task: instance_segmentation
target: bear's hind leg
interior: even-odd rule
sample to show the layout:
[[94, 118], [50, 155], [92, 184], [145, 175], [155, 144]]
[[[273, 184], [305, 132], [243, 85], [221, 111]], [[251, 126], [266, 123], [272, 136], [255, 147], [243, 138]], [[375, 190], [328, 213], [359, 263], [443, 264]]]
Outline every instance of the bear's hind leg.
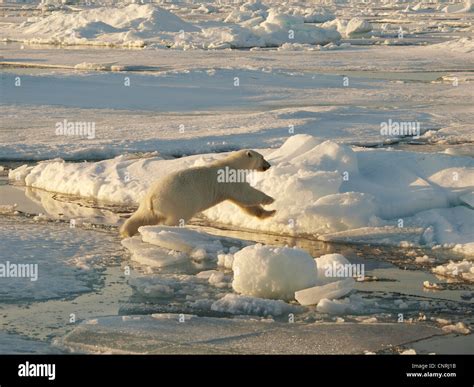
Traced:
[[164, 222], [164, 217], [155, 215], [155, 214], [148, 215], [142, 216], [141, 212], [137, 211], [121, 226], [120, 230], [120, 234], [122, 238], [131, 237], [137, 233], [139, 227], [147, 225], [154, 225], [159, 224]]
[[168, 226], [184, 226], [188, 219], [181, 218], [173, 216], [167, 216], [164, 221], [163, 223]]

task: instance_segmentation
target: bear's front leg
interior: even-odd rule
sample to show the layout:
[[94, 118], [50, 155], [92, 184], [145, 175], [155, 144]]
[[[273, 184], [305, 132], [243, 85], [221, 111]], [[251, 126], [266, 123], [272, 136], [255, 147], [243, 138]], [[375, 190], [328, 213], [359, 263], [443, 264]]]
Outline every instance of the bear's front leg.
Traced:
[[276, 213], [276, 210], [267, 211], [259, 205], [255, 206], [239, 206], [244, 212], [252, 216], [258, 217], [260, 219], [265, 219], [272, 216]]
[[258, 190], [252, 187], [248, 184], [239, 184], [239, 186], [234, 190], [229, 193], [229, 197], [226, 199], [233, 201], [238, 205], [242, 207], [247, 207], [265, 205], [271, 204], [275, 201], [273, 198]]

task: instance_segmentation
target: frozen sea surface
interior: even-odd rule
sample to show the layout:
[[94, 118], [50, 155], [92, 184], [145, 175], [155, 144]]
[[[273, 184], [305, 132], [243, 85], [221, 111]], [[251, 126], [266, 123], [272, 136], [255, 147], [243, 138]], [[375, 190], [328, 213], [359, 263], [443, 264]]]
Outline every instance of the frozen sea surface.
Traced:
[[[62, 290], [61, 297], [47, 293], [42, 300], [21, 300], [26, 288], [24, 283], [16, 283], [14, 290], [20, 299], [1, 301], [3, 329], [10, 334], [3, 340], [2, 353], [29, 351], [35, 352], [68, 351], [119, 353], [202, 353], [208, 350], [214, 353], [362, 353], [366, 351], [384, 352], [391, 348], [402, 347], [418, 340], [444, 334], [434, 319], [444, 318], [469, 324], [472, 319], [472, 302], [463, 297], [474, 290], [470, 284], [442, 280], [429, 272], [430, 266], [452, 259], [452, 254], [435, 253], [436, 264], [417, 264], [413, 257], [423, 255], [425, 251], [416, 249], [405, 253], [397, 249], [334, 245], [315, 241], [225, 230], [199, 226], [204, 231], [219, 238], [230, 237], [246, 241], [280, 245], [296, 245], [316, 256], [333, 252], [342, 253], [352, 263], [365, 264], [367, 280], [357, 284], [353, 300], [355, 308], [341, 315], [328, 315], [310, 307], [303, 311], [288, 309], [286, 314], [274, 317], [275, 321], [257, 322], [262, 318], [269, 317], [265, 309], [248, 310], [257, 321], [247, 323], [237, 319], [231, 310], [212, 310], [212, 304], [233, 290], [227, 287], [217, 287], [198, 274], [207, 270], [216, 270], [227, 276], [233, 275], [211, 261], [183, 263], [159, 269], [134, 260], [122, 249], [115, 231], [105, 222], [97, 223], [98, 230], [86, 224], [70, 230], [68, 221], [34, 220], [27, 209], [33, 207], [26, 195], [17, 208], [23, 215], [2, 217], [2, 233], [16, 240], [34, 240], [31, 234], [48, 235], [59, 233], [54, 255], [48, 252], [30, 260], [40, 263], [40, 278], [48, 280], [50, 292], [66, 278], [68, 291]], [[161, 325], [171, 332], [189, 328], [178, 321], [182, 313], [204, 317], [191, 320], [200, 333], [192, 341], [161, 336]], [[89, 257], [88, 248], [93, 248], [95, 260], [87, 261], [89, 270], [77, 269], [78, 257]], [[443, 283], [443, 289], [435, 291], [423, 289], [423, 281]], [[270, 337], [280, 340], [285, 346], [270, 347], [262, 345]], [[360, 338], [363, 330], [369, 337], [351, 340], [351, 346], [347, 345], [347, 336]], [[289, 313], [294, 313], [296, 324], [288, 325]], [[54, 258], [55, 265], [45, 265], [45, 257]], [[315, 340], [302, 345], [307, 334]], [[22, 190], [16, 188], [15, 198], [19, 200]], [[216, 325], [223, 335], [216, 337]], [[404, 324], [398, 323], [401, 312]], [[92, 206], [87, 202], [82, 202], [83, 207]], [[0, 192], [5, 194], [5, 186], [1, 186]], [[256, 332], [249, 336], [248, 328]], [[69, 204], [62, 203], [62, 211]], [[145, 315], [156, 314], [154, 319]], [[75, 322], [69, 321], [73, 313]], [[437, 349], [442, 354], [444, 346]], [[14, 244], [8, 244], [10, 252]], [[78, 206], [73, 201], [69, 206]]]
[[42, 301], [58, 298], [73, 298], [82, 293], [91, 292], [100, 285], [101, 277], [99, 269], [107, 264], [107, 249], [102, 249], [104, 238], [108, 236], [95, 232], [67, 227], [63, 225], [49, 223], [39, 226], [24, 219], [5, 218], [0, 218], [0, 246], [2, 263], [37, 265], [37, 278], [2, 278], [0, 285], [0, 297], [4, 303], [13, 302]]

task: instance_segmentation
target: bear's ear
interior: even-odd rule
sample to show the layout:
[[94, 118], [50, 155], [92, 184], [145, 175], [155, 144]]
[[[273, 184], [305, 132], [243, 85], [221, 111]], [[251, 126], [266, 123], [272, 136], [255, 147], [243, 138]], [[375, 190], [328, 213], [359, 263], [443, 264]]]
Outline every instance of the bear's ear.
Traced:
[[247, 151], [246, 154], [248, 157], [252, 157], [252, 153], [249, 151]]

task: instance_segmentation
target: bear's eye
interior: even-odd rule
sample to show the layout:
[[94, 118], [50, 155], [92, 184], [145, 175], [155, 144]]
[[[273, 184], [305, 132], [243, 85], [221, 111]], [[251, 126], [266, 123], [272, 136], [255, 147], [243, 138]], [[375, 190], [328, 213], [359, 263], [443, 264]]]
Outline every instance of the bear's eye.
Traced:
[[247, 155], [248, 157], [252, 157], [252, 155], [250, 151], [247, 151]]

